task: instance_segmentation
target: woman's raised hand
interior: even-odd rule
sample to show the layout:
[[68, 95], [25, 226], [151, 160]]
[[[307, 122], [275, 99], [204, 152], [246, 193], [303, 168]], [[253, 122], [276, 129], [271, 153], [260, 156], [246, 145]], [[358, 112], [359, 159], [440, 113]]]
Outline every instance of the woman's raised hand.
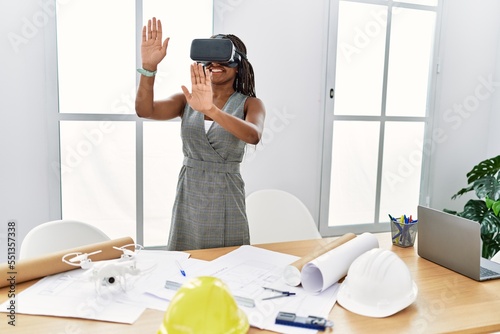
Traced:
[[162, 26], [161, 22], [154, 17], [148, 21], [147, 27], [143, 26], [142, 33], [141, 56], [143, 68], [150, 71], [157, 71], [157, 66], [165, 56], [167, 52], [169, 37], [167, 37], [162, 43]]
[[187, 101], [192, 108], [207, 115], [213, 105], [213, 97], [211, 81], [211, 77], [209, 71], [205, 69], [203, 65], [199, 63], [193, 63], [190, 68], [191, 70], [191, 74], [192, 90], [190, 93], [187, 87], [183, 86], [181, 87]]

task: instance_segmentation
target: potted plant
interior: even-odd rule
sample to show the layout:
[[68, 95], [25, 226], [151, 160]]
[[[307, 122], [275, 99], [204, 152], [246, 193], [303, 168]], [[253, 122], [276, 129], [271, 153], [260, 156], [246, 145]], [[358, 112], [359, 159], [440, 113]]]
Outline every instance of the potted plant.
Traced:
[[481, 226], [481, 236], [483, 243], [482, 256], [489, 259], [500, 250], [500, 155], [493, 158], [482, 161], [471, 170], [467, 175], [468, 186], [458, 191], [451, 199], [455, 199], [468, 192], [474, 191], [478, 199], [471, 199], [466, 203], [462, 212], [458, 212], [445, 209], [443, 211], [453, 214], [478, 222]]

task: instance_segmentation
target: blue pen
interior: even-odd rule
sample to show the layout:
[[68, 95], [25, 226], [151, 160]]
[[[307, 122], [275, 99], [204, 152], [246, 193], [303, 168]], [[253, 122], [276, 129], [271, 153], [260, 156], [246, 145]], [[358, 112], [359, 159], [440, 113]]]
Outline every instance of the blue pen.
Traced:
[[181, 266], [179, 262], [177, 260], [175, 261], [180, 271], [180, 273], [184, 276], [186, 276], [186, 274], [184, 270]]
[[328, 328], [333, 327], [333, 322], [325, 318], [313, 316], [304, 317], [298, 316], [294, 313], [284, 312], [279, 312], [275, 320], [275, 323], [278, 324], [298, 327], [314, 329], [322, 331], [326, 330]]

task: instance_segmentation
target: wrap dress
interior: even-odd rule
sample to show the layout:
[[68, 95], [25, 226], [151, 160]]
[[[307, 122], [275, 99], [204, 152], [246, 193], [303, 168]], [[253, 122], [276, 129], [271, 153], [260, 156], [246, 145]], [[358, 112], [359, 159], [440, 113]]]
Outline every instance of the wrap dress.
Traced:
[[[182, 116], [181, 129], [181, 134], [183, 145], [184, 162], [179, 175], [176, 197], [174, 204], [168, 246], [168, 250], [187, 250], [231, 246], [249, 244], [249, 228], [246, 214], [244, 182], [240, 174], [240, 164], [243, 158], [246, 143], [236, 137], [214, 122], [206, 133], [204, 126], [204, 114], [194, 110], [187, 103]], [[229, 98], [222, 110], [236, 117], [244, 119], [244, 106], [247, 96], [235, 91]]]

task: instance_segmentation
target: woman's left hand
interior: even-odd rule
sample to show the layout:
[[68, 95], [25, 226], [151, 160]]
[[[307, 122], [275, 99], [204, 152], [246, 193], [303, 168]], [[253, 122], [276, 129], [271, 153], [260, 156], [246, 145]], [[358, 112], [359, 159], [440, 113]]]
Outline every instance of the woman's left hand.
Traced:
[[211, 79], [209, 71], [201, 64], [195, 63], [191, 65], [191, 70], [192, 92], [190, 93], [188, 89], [184, 86], [181, 87], [188, 103], [194, 110], [201, 112], [205, 114], [210, 111], [213, 106], [213, 94], [212, 90]]

